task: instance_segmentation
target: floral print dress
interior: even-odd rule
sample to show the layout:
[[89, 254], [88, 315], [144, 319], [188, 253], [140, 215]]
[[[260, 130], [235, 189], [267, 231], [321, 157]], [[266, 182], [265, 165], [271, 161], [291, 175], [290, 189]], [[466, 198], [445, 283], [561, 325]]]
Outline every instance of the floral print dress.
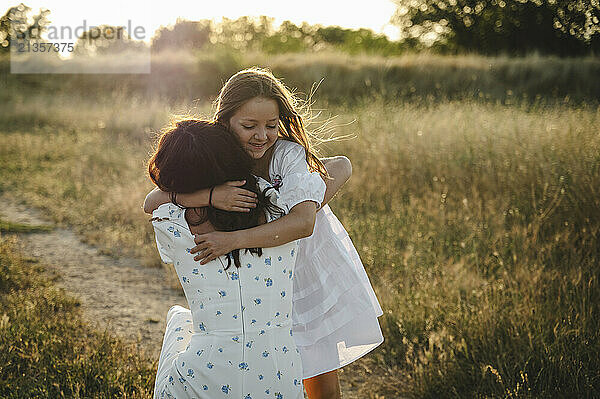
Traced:
[[[161, 205], [153, 214], [152, 219], [158, 247], [163, 261], [173, 263], [189, 305], [189, 310], [179, 306], [172, 307], [167, 316], [167, 324], [157, 372], [154, 398], [221, 398], [254, 399], [262, 398], [295, 399], [303, 398], [301, 357], [295, 343], [292, 330], [292, 295], [294, 270], [298, 246], [297, 240], [277, 247], [265, 248], [261, 257], [240, 250], [241, 269], [235, 266], [232, 259], [227, 271], [228, 259], [225, 255], [204, 265], [194, 260], [190, 250], [196, 244], [185, 220], [184, 211], [171, 203]], [[263, 188], [270, 184], [259, 177], [259, 185]], [[267, 215], [268, 222], [274, 218]]]

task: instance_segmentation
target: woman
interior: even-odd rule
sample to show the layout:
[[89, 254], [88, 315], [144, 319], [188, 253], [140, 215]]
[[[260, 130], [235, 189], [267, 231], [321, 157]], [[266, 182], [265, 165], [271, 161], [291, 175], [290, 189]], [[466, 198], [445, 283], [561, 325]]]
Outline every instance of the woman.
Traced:
[[[245, 188], [253, 192], [258, 200], [257, 207], [246, 213], [224, 211], [213, 208], [183, 209], [171, 203], [164, 204], [154, 211], [152, 220], [161, 257], [165, 262], [173, 262], [191, 309], [174, 306], [168, 313], [166, 330], [158, 366], [155, 389], [155, 398], [174, 397], [214, 398], [228, 396], [247, 399], [270, 396], [277, 398], [303, 398], [301, 359], [292, 335], [291, 296], [297, 241], [270, 248], [249, 248], [233, 251], [212, 261], [205, 267], [199, 267], [189, 250], [194, 244], [194, 233], [208, 232], [215, 229], [228, 231], [250, 228], [276, 219], [288, 205], [279, 202], [278, 193], [269, 183], [250, 174], [251, 159], [230, 134], [217, 124], [203, 121], [184, 121], [164, 133], [149, 163], [150, 176], [157, 186], [168, 192], [186, 193], [221, 184], [230, 180], [246, 180]], [[316, 207], [323, 199], [326, 186], [322, 182], [321, 187], [300, 203], [316, 211]]]

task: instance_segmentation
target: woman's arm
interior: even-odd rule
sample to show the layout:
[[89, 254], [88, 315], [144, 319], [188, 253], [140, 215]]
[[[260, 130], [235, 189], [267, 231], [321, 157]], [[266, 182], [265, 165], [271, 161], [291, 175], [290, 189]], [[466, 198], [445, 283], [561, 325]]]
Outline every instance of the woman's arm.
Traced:
[[335, 156], [337, 157], [323, 158], [321, 160], [325, 166], [329, 174], [332, 179], [325, 180], [326, 188], [324, 199], [321, 205], [321, 208], [328, 203], [337, 193], [340, 189], [348, 180], [352, 174], [352, 166], [350, 160], [344, 156]]
[[[256, 207], [257, 196], [254, 192], [237, 187], [245, 185], [245, 181], [229, 181], [214, 188], [211, 202], [213, 206], [219, 209], [230, 211], [248, 212], [252, 208]], [[203, 207], [209, 205], [210, 189], [203, 189], [193, 193], [183, 194], [177, 194], [176, 200], [179, 205], [186, 207]], [[170, 202], [170, 194], [155, 187], [146, 197], [143, 205], [145, 213], [151, 213], [161, 205]]]
[[289, 213], [272, 222], [248, 229], [229, 232], [216, 231], [196, 236], [195, 241], [198, 245], [192, 249], [191, 253], [201, 252], [193, 259], [201, 260], [200, 264], [205, 264], [235, 249], [279, 246], [297, 239], [310, 236], [313, 232], [316, 215], [317, 204], [313, 201], [303, 201], [292, 208]]

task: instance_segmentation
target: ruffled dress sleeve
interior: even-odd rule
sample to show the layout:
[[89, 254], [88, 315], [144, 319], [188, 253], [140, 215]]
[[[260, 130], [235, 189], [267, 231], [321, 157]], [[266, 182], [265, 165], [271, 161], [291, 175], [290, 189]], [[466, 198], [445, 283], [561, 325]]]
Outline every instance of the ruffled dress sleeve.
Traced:
[[273, 156], [270, 171], [271, 180], [279, 191], [279, 204], [285, 207], [286, 214], [297, 204], [307, 200], [314, 201], [319, 209], [324, 198], [326, 186], [323, 180], [318, 172], [310, 172], [308, 168], [304, 147], [297, 143], [279, 138]]
[[157, 209], [153, 211], [151, 221], [154, 228], [156, 244], [162, 261], [166, 263], [173, 263], [173, 254], [174, 246], [173, 242], [177, 235], [180, 234], [179, 229], [175, 227], [185, 222], [184, 210], [171, 203], [161, 204]]

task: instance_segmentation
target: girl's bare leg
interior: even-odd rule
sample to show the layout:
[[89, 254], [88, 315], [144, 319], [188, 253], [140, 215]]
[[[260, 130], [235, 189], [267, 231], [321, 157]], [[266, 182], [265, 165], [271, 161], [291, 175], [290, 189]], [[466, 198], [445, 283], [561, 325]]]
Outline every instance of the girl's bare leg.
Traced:
[[304, 387], [309, 399], [341, 399], [341, 393], [337, 369], [329, 372], [325, 373], [303, 380]]

